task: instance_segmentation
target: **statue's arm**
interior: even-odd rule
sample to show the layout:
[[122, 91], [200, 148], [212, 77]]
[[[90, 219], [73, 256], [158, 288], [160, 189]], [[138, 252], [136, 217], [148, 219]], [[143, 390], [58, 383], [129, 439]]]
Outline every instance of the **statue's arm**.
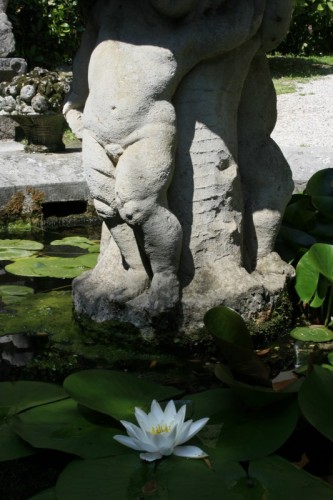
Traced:
[[200, 36], [200, 51], [203, 59], [209, 57], [217, 56], [224, 53], [232, 50], [240, 46], [255, 35], [258, 31], [262, 22], [267, 0], [227, 0], [220, 2], [220, 6], [215, 9], [214, 13], [206, 12], [189, 23], [197, 31], [198, 40]]
[[287, 34], [290, 24], [293, 8], [293, 0], [268, 0], [262, 24], [260, 28], [259, 34], [261, 38], [261, 52], [267, 52], [276, 48]]
[[107, 0], [99, 0], [92, 11], [85, 30], [82, 36], [80, 46], [75, 56], [73, 63], [73, 78], [70, 92], [66, 97], [63, 109], [63, 113], [71, 129], [77, 136], [81, 138], [82, 132], [82, 114], [89, 92], [88, 75], [88, 71], [91, 55], [96, 45], [99, 29], [99, 17], [105, 6]]

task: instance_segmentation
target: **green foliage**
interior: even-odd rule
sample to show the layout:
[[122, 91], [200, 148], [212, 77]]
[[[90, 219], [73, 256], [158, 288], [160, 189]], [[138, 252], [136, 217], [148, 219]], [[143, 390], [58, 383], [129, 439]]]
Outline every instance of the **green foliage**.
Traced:
[[[72, 460], [60, 475], [55, 486], [33, 497], [37, 500], [70, 499], [102, 500], [109, 498], [135, 499], [140, 498], [184, 498], [184, 493], [194, 499], [223, 497], [228, 499], [261, 498], [263, 491], [268, 498], [290, 498], [300, 494], [306, 500], [316, 497], [328, 500], [333, 491], [331, 487], [292, 465], [281, 457], [272, 455], [288, 438], [295, 428], [299, 418], [298, 391], [287, 391], [282, 398], [255, 409], [231, 387], [212, 390], [202, 393], [185, 395], [181, 402], [188, 401], [195, 419], [208, 415], [212, 419], [196, 439], [209, 455], [208, 461], [183, 459], [171, 456], [154, 463], [140, 462], [139, 453], [121, 445], [113, 440], [113, 435], [123, 431], [119, 419], [133, 416], [134, 406], [146, 407], [153, 398], [161, 400], [180, 395], [180, 391], [172, 387], [165, 387], [122, 372], [90, 370], [72, 374], [65, 381], [64, 390], [57, 386], [38, 382], [0, 383], [0, 389], [3, 420], [2, 426], [27, 449], [17, 449], [13, 456], [13, 444], [4, 438], [0, 451], [1, 460], [5, 460], [35, 452], [42, 448], [55, 449], [81, 458]], [[300, 390], [301, 402], [305, 417], [332, 441], [330, 421], [332, 416], [327, 409], [331, 407], [333, 376], [328, 370], [321, 369], [307, 379]], [[319, 402], [314, 415], [310, 408], [315, 392]], [[250, 461], [247, 472], [237, 462]], [[255, 394], [257, 388], [243, 385]]]
[[7, 14], [13, 26], [13, 30], [16, 42], [16, 56], [25, 58], [28, 62], [29, 69], [35, 66], [42, 66], [48, 69], [53, 69], [66, 63], [70, 63], [79, 45], [80, 38], [84, 28], [84, 20], [80, 6], [80, 0], [10, 0], [7, 10]]
[[283, 43], [279, 46], [278, 50], [282, 53], [286, 54], [291, 53], [301, 55], [324, 54], [329, 54], [333, 52], [333, 4], [332, 0], [296, 0], [290, 31]]
[[39, 251], [43, 249], [43, 244], [36, 241], [30, 240], [6, 239], [0, 241], [0, 260], [14, 260], [20, 258], [28, 257], [35, 254]]

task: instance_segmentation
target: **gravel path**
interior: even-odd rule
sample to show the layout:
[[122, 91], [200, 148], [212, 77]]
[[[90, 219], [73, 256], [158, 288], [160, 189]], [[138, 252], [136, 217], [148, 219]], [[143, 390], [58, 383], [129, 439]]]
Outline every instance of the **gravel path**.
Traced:
[[272, 136], [275, 141], [289, 147], [319, 147], [333, 150], [333, 74], [325, 77], [311, 81], [307, 83], [301, 83], [297, 84], [297, 92], [290, 94], [282, 94], [277, 97], [278, 112], [278, 120]]
[[271, 136], [282, 150], [291, 167], [296, 187], [302, 189], [309, 178], [317, 171], [324, 168], [333, 167], [333, 75], [329, 75], [319, 79], [315, 79], [309, 82], [297, 84], [297, 92], [289, 94], [280, 94], [277, 99], [278, 116], [276, 126]]

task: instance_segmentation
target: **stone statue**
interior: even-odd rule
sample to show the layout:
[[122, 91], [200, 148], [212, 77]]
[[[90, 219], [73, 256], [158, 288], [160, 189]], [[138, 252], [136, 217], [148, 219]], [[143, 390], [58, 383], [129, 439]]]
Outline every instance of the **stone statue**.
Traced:
[[12, 32], [12, 26], [6, 14], [6, 10], [8, 5], [8, 0], [0, 0], [0, 57], [5, 57], [12, 53], [15, 49], [15, 43], [14, 36]]
[[278, 44], [288, 30], [292, 0], [144, 0], [99, 0], [95, 5], [74, 63], [72, 88], [64, 107], [64, 114], [73, 131], [82, 139], [82, 155], [85, 173], [96, 209], [104, 221], [100, 259], [95, 269], [76, 279], [73, 286], [76, 309], [99, 321], [110, 319], [129, 320], [142, 328], [165, 319], [168, 326], [174, 322], [177, 328], [199, 324], [208, 308], [221, 303], [235, 307], [243, 313], [263, 308], [283, 288], [286, 276], [290, 271], [272, 251], [281, 216], [293, 189], [290, 170], [278, 147], [269, 137], [276, 120], [275, 95], [268, 69], [265, 52]]

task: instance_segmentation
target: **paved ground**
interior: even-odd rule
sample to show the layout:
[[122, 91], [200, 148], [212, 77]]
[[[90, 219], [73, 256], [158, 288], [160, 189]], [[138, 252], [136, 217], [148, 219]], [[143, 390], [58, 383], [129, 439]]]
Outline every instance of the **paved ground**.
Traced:
[[[298, 91], [293, 94], [284, 94], [278, 97], [278, 120], [272, 136], [283, 152], [291, 167], [297, 191], [302, 189], [312, 174], [321, 169], [333, 166], [333, 74], [320, 79], [298, 85]], [[81, 154], [79, 149], [68, 149], [62, 154], [39, 154], [25, 153], [21, 144], [11, 141], [0, 141], [0, 208], [6, 203], [15, 192], [29, 186], [39, 189], [45, 192], [47, 202], [62, 201], [76, 201], [87, 200], [88, 192], [81, 165]]]

